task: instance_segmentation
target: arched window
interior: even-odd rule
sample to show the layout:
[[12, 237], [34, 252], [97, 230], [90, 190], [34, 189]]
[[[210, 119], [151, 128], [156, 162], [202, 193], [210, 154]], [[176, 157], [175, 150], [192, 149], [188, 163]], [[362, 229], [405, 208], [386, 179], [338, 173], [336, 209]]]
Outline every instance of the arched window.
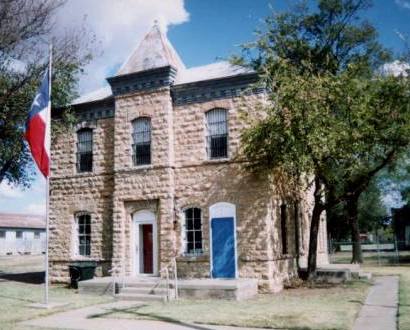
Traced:
[[151, 122], [150, 118], [144, 117], [135, 119], [132, 123], [133, 131], [132, 135], [133, 139], [133, 162], [135, 166], [142, 165], [146, 165], [151, 163]]
[[77, 172], [91, 172], [93, 164], [93, 133], [92, 129], [86, 128], [77, 131]]
[[91, 256], [91, 218], [90, 214], [86, 213], [77, 213], [75, 220], [76, 229], [75, 238], [76, 242], [75, 247], [76, 251], [75, 252], [76, 255], [85, 256]]
[[227, 117], [227, 110], [223, 109], [214, 109], [206, 112], [207, 132], [207, 146], [208, 158], [213, 159], [224, 158], [228, 157], [228, 140]]
[[189, 208], [184, 211], [185, 219], [185, 255], [197, 255], [202, 254], [203, 250], [202, 241], [203, 240], [202, 235], [201, 209], [197, 208]]

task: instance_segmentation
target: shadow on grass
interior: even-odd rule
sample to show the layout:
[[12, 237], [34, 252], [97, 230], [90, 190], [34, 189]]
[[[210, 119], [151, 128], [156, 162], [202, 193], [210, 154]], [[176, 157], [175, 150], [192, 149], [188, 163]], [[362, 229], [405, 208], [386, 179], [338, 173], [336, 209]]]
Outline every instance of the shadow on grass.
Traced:
[[0, 271], [0, 283], [3, 282], [10, 281], [26, 283], [31, 284], [40, 284], [44, 283], [45, 272], [38, 272], [16, 273], [1, 273]]
[[[253, 328], [248, 326], [243, 326], [233, 325], [228, 322], [225, 324], [208, 322], [210, 323], [194, 322], [196, 324], [188, 323], [169, 317], [162, 316], [154, 313], [144, 313], [137, 310], [147, 306], [148, 305], [142, 305], [126, 308], [114, 308], [106, 312], [92, 315], [87, 318], [100, 318], [109, 317], [116, 313], [121, 313], [130, 315], [136, 317], [135, 320], [148, 320], [159, 321], [177, 324], [185, 327], [197, 330], [210, 330], [214, 329], [207, 326], [228, 326], [240, 328], [244, 327], [249, 328]], [[313, 330], [309, 327], [300, 327], [296, 326], [294, 327], [275, 327], [275, 329], [280, 330]], [[255, 329], [272, 329], [272, 327], [255, 327]], [[332, 330], [337, 330], [335, 329], [329, 329]]]

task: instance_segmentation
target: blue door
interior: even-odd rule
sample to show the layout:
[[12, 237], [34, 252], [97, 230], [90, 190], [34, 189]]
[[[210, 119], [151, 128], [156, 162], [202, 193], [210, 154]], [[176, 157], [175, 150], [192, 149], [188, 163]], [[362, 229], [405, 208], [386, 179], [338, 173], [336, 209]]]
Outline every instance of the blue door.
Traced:
[[230, 217], [231, 218], [213, 218], [211, 222], [212, 238], [212, 278], [235, 278], [236, 273], [235, 250], [234, 223], [234, 219]]

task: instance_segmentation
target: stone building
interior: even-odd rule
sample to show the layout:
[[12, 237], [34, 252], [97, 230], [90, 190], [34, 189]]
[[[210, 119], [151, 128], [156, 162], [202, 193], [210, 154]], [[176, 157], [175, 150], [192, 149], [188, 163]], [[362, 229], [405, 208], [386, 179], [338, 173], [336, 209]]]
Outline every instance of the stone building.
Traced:
[[[114, 76], [107, 79], [110, 86], [79, 98], [72, 104], [79, 121], [72, 133], [57, 137], [52, 147], [50, 258], [50, 276], [53, 281], [68, 281], [68, 265], [75, 260], [92, 260], [98, 262], [98, 275], [106, 275], [112, 267], [116, 272], [132, 276], [142, 274], [158, 275], [162, 268], [176, 257], [179, 277], [257, 278], [261, 290], [272, 291], [281, 289], [284, 280], [296, 273], [297, 259], [301, 266], [306, 264], [309, 229], [310, 192], [302, 193], [296, 199], [278, 190], [274, 178], [260, 177], [245, 170], [243, 161], [238, 155], [241, 133], [246, 124], [242, 114], [258, 116], [257, 104], [265, 102], [264, 90], [253, 87], [258, 75], [252, 70], [222, 62], [187, 69], [164, 33], [155, 25]], [[327, 263], [326, 225], [323, 219], [320, 232], [319, 261]]]

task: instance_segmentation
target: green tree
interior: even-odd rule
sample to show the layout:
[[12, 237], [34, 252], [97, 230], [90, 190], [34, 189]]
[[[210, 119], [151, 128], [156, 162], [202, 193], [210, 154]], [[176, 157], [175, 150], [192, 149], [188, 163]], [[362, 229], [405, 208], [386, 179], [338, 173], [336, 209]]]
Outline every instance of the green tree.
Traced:
[[348, 204], [349, 218], [353, 234], [358, 234], [357, 217], [358, 198], [378, 171], [392, 161], [398, 152], [408, 144], [408, 138], [401, 134], [408, 134], [408, 80], [392, 77], [373, 76], [373, 71], [390, 56], [377, 41], [377, 31], [367, 22], [359, 19], [358, 13], [370, 6], [370, 1], [350, 0], [320, 0], [316, 12], [310, 12], [304, 4], [297, 10], [268, 19], [267, 31], [261, 33], [257, 41], [245, 47], [250, 55], [240, 60], [253, 66], [261, 72], [262, 82], [270, 92], [271, 102], [266, 118], [254, 124], [253, 128], [244, 133], [244, 152], [250, 162], [250, 167], [256, 170], [269, 170], [280, 167], [289, 175], [297, 177], [302, 173], [310, 173], [314, 187], [314, 205], [311, 222], [308, 263], [308, 273], [312, 274], [316, 268], [317, 235], [321, 213], [343, 201]]
[[[76, 96], [77, 80], [85, 64], [90, 60], [94, 39], [89, 32], [81, 28], [69, 31], [59, 31], [59, 35], [54, 35], [54, 19], [56, 11], [64, 5], [64, 1], [46, 0], [1, 0], [0, 5], [0, 183], [4, 180], [12, 184], [29, 185], [34, 170], [29, 150], [23, 138], [24, 125], [27, 117], [28, 111], [46, 67], [48, 58], [48, 42], [52, 42], [54, 49], [52, 96], [52, 104], [53, 108], [67, 105]], [[67, 110], [54, 125], [53, 132], [63, 129], [74, 119]]]
[[[365, 191], [360, 196], [358, 204], [358, 217], [359, 227], [361, 232], [372, 232], [379, 228], [382, 224], [382, 220], [387, 217], [387, 211], [382, 199], [382, 191], [379, 186], [379, 176], [378, 176], [372, 180]], [[341, 241], [349, 240], [351, 237], [351, 226], [348, 221], [345, 202], [341, 202], [330, 209], [327, 213], [328, 229], [329, 233], [333, 240], [340, 242]]]

